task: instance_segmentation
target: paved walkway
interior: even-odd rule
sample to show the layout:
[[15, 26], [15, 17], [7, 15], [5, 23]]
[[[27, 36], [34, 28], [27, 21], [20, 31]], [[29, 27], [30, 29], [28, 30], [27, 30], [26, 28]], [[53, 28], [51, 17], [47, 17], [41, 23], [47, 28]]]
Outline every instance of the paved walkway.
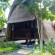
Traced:
[[15, 53], [13, 54], [10, 55], [23, 55], [25, 54]]
[[5, 32], [1, 32], [0, 35], [0, 41], [4, 41], [6, 39], [5, 34]]
[[25, 55], [30, 53], [34, 51], [30, 49], [21, 49], [17, 52], [9, 55]]

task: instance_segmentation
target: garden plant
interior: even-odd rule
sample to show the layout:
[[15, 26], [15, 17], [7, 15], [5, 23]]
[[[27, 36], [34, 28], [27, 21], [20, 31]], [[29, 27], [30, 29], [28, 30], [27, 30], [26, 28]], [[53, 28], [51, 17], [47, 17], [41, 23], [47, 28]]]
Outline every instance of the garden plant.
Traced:
[[12, 52], [16, 52], [18, 50], [22, 47], [22, 45], [18, 43], [15, 43], [13, 40], [10, 44], [10, 41], [9, 43], [7, 42], [3, 43], [5, 42], [0, 42], [0, 55], [7, 54]]
[[41, 50], [39, 46], [36, 47], [36, 50], [34, 47], [34, 52], [33, 52], [27, 55], [55, 55], [55, 43], [53, 38], [51, 38], [51, 40], [47, 43], [45, 43], [42, 51]]

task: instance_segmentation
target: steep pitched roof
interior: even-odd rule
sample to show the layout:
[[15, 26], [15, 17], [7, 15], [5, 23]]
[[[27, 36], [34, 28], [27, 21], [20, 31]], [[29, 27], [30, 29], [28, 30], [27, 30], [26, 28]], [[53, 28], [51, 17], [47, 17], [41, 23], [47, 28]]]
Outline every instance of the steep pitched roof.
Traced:
[[21, 8], [20, 9], [20, 5], [16, 4], [14, 5], [13, 3], [12, 7], [11, 11], [10, 11], [8, 19], [8, 23], [13, 23], [20, 22], [27, 21], [35, 19], [35, 15], [34, 15], [30, 13], [29, 12], [27, 7]]

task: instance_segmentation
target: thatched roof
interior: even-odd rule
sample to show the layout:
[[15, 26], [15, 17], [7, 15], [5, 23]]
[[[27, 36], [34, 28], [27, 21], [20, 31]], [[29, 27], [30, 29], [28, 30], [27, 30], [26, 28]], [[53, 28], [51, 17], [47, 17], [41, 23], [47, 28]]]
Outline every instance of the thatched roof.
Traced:
[[48, 41], [52, 38], [54, 38], [55, 40], [55, 31], [53, 26], [53, 22], [49, 20], [45, 20], [44, 22], [43, 20], [44, 28], [44, 41]]
[[8, 23], [13, 23], [26, 21], [32, 20], [36, 17], [34, 15], [28, 12], [28, 8], [27, 7], [21, 8], [20, 7], [18, 4], [16, 7], [15, 6], [12, 7], [13, 8], [15, 7], [15, 9], [13, 9], [14, 10], [10, 12], [8, 19]]

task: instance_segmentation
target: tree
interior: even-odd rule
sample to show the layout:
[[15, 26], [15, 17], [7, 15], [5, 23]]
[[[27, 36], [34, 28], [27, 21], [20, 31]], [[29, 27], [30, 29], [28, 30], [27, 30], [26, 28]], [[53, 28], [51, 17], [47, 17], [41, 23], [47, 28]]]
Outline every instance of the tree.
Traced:
[[5, 17], [5, 13], [6, 9], [9, 5], [8, 0], [0, 0], [0, 30], [2, 30], [3, 29], [5, 24], [7, 21]]

